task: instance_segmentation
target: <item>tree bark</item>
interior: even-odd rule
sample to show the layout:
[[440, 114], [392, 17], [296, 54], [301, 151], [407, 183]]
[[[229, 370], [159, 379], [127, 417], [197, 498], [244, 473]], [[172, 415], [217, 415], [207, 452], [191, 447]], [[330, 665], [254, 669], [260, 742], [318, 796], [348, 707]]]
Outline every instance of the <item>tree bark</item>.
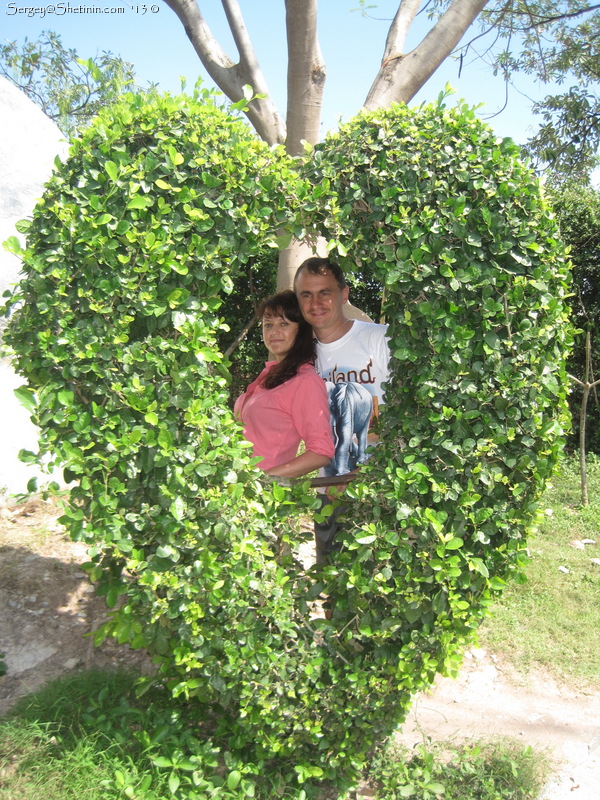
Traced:
[[364, 106], [367, 111], [389, 106], [393, 102], [401, 102], [408, 103], [454, 49], [466, 31], [490, 0], [455, 0], [448, 9], [415, 49], [407, 54], [402, 53], [408, 31], [418, 10], [419, 3], [415, 0], [402, 0], [389, 32], [381, 68], [367, 96]]
[[303, 140], [315, 145], [320, 137], [320, 125], [326, 70], [320, 49], [317, 34], [317, 0], [286, 0], [286, 24], [288, 51], [287, 96], [287, 132], [286, 149], [291, 156], [300, 156], [304, 153]]
[[319, 243], [312, 245], [306, 242], [300, 242], [293, 240], [288, 247], [280, 251], [277, 281], [277, 291], [283, 291], [292, 288], [295, 274], [301, 263], [307, 258], [317, 255], [322, 256], [325, 248], [322, 239]]
[[579, 438], [580, 452], [579, 456], [580, 464], [581, 500], [582, 507], [589, 505], [586, 453], [586, 432], [587, 408], [590, 391], [589, 383], [586, 382], [583, 386], [583, 393], [580, 411], [580, 427]]
[[254, 94], [264, 94], [265, 98], [252, 100], [249, 105], [246, 114], [260, 137], [270, 145], [285, 143], [286, 137], [285, 124], [270, 96], [267, 84], [255, 54], [239, 8], [238, 0], [221, 0], [239, 55], [239, 63], [235, 63], [225, 52], [213, 36], [199, 9], [197, 0], [164, 0], [180, 19], [189, 38], [204, 67], [220, 89], [234, 102], [244, 99], [244, 85], [251, 86]]

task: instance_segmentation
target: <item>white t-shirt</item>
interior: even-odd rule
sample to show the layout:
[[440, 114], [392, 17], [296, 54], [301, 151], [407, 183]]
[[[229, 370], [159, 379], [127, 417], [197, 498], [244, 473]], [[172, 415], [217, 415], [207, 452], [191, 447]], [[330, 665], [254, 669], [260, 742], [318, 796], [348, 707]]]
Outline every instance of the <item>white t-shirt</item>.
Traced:
[[366, 446], [374, 441], [368, 441], [369, 428], [384, 401], [382, 385], [389, 377], [389, 349], [386, 336], [387, 326], [354, 319], [351, 329], [341, 339], [328, 343], [317, 343], [317, 355], [316, 370], [326, 383], [329, 399], [330, 413], [336, 451], [330, 467], [325, 468], [324, 475], [346, 474], [366, 460]]

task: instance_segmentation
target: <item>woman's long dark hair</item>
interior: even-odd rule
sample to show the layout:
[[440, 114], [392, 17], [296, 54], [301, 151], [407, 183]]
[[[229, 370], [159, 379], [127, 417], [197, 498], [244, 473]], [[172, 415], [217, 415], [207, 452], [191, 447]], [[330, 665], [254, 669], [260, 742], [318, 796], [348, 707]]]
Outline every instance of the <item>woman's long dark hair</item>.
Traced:
[[258, 316], [262, 320], [265, 315], [283, 317], [299, 325], [297, 335], [291, 349], [282, 361], [270, 370], [264, 382], [265, 388], [272, 389], [295, 377], [303, 364], [314, 364], [316, 357], [316, 351], [314, 338], [311, 326], [303, 319], [295, 293], [290, 290], [286, 290], [263, 300], [258, 309]]

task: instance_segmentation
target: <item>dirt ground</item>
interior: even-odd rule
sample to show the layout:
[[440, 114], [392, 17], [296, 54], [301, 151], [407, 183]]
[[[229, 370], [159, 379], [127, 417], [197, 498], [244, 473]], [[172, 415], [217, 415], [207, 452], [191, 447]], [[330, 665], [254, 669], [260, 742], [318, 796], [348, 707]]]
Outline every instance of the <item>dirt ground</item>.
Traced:
[[97, 597], [80, 564], [87, 560], [85, 546], [70, 541], [57, 521], [61, 513], [55, 504], [39, 500], [30, 500], [17, 506], [0, 505], [0, 652], [7, 667], [7, 674], [0, 679], [0, 716], [5, 713], [18, 698], [39, 688], [47, 682], [77, 668], [101, 668], [116, 666], [143, 668], [147, 662], [144, 654], [119, 645], [113, 640], [107, 640], [101, 647], [95, 647], [92, 638], [85, 636], [105, 620], [106, 608], [103, 599]]
[[[144, 655], [110, 641], [97, 648], [86, 634], [104, 620], [104, 602], [96, 597], [80, 565], [86, 559], [84, 546], [69, 541], [57, 520], [60, 512], [54, 504], [39, 500], [30, 500], [18, 505], [0, 504], [0, 649], [9, 672], [0, 679], [0, 717], [19, 697], [74, 669], [118, 665], [147, 669]], [[439, 679], [431, 691], [418, 697], [398, 739], [410, 747], [423, 740], [443, 741], [505, 736], [550, 752], [554, 763], [554, 774], [538, 800], [597, 800], [600, 796], [600, 693], [558, 684], [547, 675], [537, 673], [525, 679], [493, 655], [477, 649], [468, 653], [458, 679]]]

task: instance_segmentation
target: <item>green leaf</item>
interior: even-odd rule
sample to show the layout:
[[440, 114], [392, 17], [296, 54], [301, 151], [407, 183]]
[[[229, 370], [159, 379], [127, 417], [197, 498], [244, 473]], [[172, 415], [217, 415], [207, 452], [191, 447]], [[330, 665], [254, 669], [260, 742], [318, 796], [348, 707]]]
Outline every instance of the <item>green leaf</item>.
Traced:
[[22, 386], [14, 390], [14, 394], [18, 400], [26, 409], [32, 413], [36, 410], [37, 404], [36, 396], [33, 390], [26, 386]]
[[22, 247], [21, 243], [16, 236], [11, 236], [3, 242], [4, 249], [18, 257], [22, 257], [25, 252]]
[[377, 537], [374, 535], [369, 535], [361, 537], [360, 537], [355, 540], [359, 544], [366, 545], [371, 544], [376, 541]]
[[135, 195], [127, 204], [126, 209], [144, 209], [153, 203], [152, 202], [151, 198], [139, 195]]
[[[26, 236], [31, 228], [31, 220], [25, 219], [21, 219], [23, 220], [19, 220], [15, 223], [15, 227], [18, 232]], [[6, 249], [10, 249], [10, 247], [6, 247], [7, 243], [8, 242], [4, 242]], [[9, 242], [14, 237], [9, 237]]]
[[161, 429], [158, 434], [157, 440], [160, 447], [164, 450], [170, 450], [173, 444], [173, 437], [169, 430]]
[[227, 779], [227, 785], [228, 789], [232, 791], [236, 790], [240, 783], [242, 777], [240, 771], [235, 770], [230, 772]]
[[184, 157], [172, 146], [168, 146], [168, 153], [171, 161], [176, 167], [184, 163]]
[[169, 791], [170, 791], [172, 795], [175, 795], [181, 783], [179, 776], [174, 772], [172, 772], [169, 777], [168, 782]]
[[455, 550], [459, 549], [463, 547], [464, 543], [463, 539], [457, 537], [453, 537], [450, 541], [446, 542], [444, 546], [446, 550]]
[[274, 498], [277, 502], [281, 502], [286, 498], [286, 493], [283, 487], [276, 483], [273, 483], [272, 488]]
[[70, 390], [63, 389], [57, 393], [57, 397], [61, 405], [68, 406], [66, 407], [72, 406], [75, 398], [74, 392]]
[[116, 182], [118, 175], [118, 168], [115, 162], [111, 161], [112, 160], [107, 160], [104, 165], [104, 168], [111, 181]]

